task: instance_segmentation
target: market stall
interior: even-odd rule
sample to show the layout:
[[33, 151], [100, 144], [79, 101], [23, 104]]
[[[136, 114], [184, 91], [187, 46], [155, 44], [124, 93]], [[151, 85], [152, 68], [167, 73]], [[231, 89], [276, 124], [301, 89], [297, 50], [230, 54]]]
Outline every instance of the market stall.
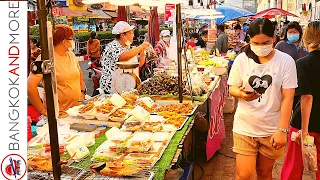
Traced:
[[[205, 50], [197, 52], [190, 51], [190, 55], [186, 53], [186, 61], [182, 62], [182, 51], [178, 52], [178, 60], [174, 61], [171, 66], [159, 67], [154, 76], [138, 86], [136, 91], [116, 93], [110, 96], [100, 95], [86, 101], [82, 105], [71, 108], [67, 111], [69, 117], [62, 119], [56, 119], [52, 94], [50, 72], [45, 72], [44, 76], [46, 87], [50, 100], [48, 108], [49, 121], [48, 125], [38, 129], [37, 134], [29, 143], [28, 152], [28, 159], [29, 175], [32, 179], [55, 178], [60, 177], [64, 179], [102, 179], [118, 177], [147, 177], [155, 179], [163, 179], [167, 170], [177, 163], [180, 155], [185, 150], [184, 143], [186, 136], [191, 134], [194, 138], [193, 128], [195, 114], [205, 105], [208, 112], [214, 112], [209, 115], [210, 127], [207, 146], [207, 156], [209, 160], [217, 148], [211, 144], [219, 144], [224, 137], [224, 128], [221, 110], [223, 106], [227, 92], [226, 77], [229, 61], [229, 57], [220, 57], [210, 56]], [[41, 17], [40, 28], [46, 23], [46, 17]], [[195, 153], [192, 147], [191, 162]], [[47, 36], [42, 31], [41, 36]], [[49, 42], [42, 42], [43, 46]], [[178, 35], [181, 29], [177, 28]], [[46, 51], [44, 57], [49, 55]], [[178, 43], [182, 41], [180, 36]], [[216, 140], [217, 135], [221, 138]], [[189, 170], [193, 171], [191, 166]], [[43, 57], [47, 59], [53, 58]]]

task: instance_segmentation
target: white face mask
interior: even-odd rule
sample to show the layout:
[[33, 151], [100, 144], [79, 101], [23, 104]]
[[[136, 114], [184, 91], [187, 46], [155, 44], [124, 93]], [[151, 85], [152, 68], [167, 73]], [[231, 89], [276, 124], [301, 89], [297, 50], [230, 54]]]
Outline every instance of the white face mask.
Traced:
[[165, 42], [169, 42], [170, 41], [170, 37], [163, 37], [163, 39]]
[[194, 40], [194, 44], [197, 44], [198, 42], [198, 40]]
[[132, 43], [128, 40], [125, 38], [125, 44], [127, 47], [126, 48], [130, 49], [130, 47]]
[[273, 49], [273, 44], [261, 46], [258, 46], [250, 44], [251, 50], [259, 57], [264, 57], [270, 54], [270, 53]]
[[66, 46], [68, 49], [68, 51], [73, 51], [75, 48], [75, 43], [72, 39], [71, 41], [70, 44], [71, 42], [71, 47]]

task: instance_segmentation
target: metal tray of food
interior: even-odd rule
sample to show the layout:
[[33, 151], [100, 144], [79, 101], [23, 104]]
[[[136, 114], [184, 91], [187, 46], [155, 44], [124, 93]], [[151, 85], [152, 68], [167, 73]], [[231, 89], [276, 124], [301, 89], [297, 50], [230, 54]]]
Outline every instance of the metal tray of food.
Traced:
[[[61, 168], [61, 180], [69, 180], [73, 179], [76, 180], [80, 179], [79, 177], [83, 174], [84, 170], [81, 168], [70, 166], [66, 166]], [[31, 170], [31, 171], [29, 170], [27, 174], [27, 179], [34, 180], [53, 180], [53, 173], [51, 172], [44, 172]]]
[[[157, 108], [161, 107], [162, 106], [171, 105], [171, 104], [173, 105], [180, 104], [182, 103], [172, 102], [173, 101], [169, 102], [171, 101], [165, 102], [165, 101], [163, 102], [159, 102], [155, 103], [159, 106]], [[190, 116], [194, 115], [198, 107], [198, 105], [194, 105], [194, 107], [192, 111], [193, 112], [187, 113], [181, 113], [183, 114], [177, 113], [184, 116]], [[156, 115], [159, 113], [157, 112], [155, 112], [150, 114], [154, 115]], [[176, 112], [174, 111], [169, 111], [172, 112]]]

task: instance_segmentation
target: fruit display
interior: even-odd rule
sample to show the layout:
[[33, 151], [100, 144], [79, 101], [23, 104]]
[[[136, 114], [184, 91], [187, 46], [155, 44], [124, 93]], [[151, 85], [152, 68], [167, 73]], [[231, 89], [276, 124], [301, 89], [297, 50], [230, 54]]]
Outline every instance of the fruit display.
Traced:
[[[169, 75], [165, 72], [160, 72], [162, 73], [157, 74], [153, 77], [145, 81], [140, 85], [139, 85], [137, 89], [139, 93], [139, 94], [144, 95], [146, 94], [151, 95], [165, 95], [172, 94], [176, 96], [178, 95], [178, 77], [174, 77]], [[185, 82], [182, 83], [183, 91], [183, 95], [188, 95], [190, 94], [188, 90], [188, 89], [185, 88], [186, 84]]]
[[188, 102], [185, 102], [181, 104], [172, 104], [161, 106], [157, 108], [156, 107], [156, 112], [164, 112], [162, 111], [174, 112], [180, 114], [191, 114], [193, 111], [195, 107], [192, 103]]

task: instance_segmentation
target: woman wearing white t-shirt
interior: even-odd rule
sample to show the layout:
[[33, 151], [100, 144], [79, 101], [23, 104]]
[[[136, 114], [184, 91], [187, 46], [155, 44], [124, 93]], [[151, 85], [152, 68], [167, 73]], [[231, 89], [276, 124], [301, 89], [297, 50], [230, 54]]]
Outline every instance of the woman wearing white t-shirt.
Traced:
[[272, 180], [272, 171], [275, 160], [283, 156], [284, 152], [284, 147], [287, 142], [287, 135], [293, 100], [295, 89], [297, 86], [297, 78], [295, 62], [292, 57], [280, 51], [273, 49], [273, 44], [276, 39], [274, 32], [274, 27], [272, 23], [269, 19], [264, 18], [262, 19], [257, 19], [250, 24], [248, 32], [251, 38], [250, 43], [244, 50], [235, 60], [229, 76], [228, 84], [230, 85], [230, 94], [240, 99], [235, 115], [233, 131], [234, 141], [234, 145], [233, 150], [236, 154], [236, 180], [246, 180], [253, 179], [256, 171], [258, 180]]

